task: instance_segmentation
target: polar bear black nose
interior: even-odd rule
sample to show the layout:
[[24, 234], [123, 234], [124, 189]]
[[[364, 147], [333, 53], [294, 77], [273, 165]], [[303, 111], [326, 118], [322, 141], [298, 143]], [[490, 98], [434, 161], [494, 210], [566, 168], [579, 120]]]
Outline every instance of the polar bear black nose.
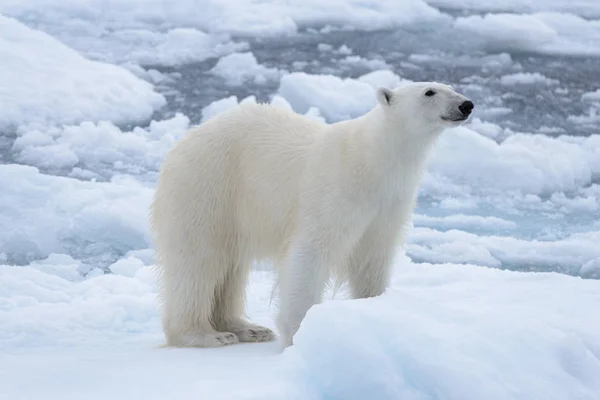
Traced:
[[463, 115], [468, 116], [472, 111], [474, 107], [474, 104], [470, 101], [464, 101], [458, 108], [462, 113]]

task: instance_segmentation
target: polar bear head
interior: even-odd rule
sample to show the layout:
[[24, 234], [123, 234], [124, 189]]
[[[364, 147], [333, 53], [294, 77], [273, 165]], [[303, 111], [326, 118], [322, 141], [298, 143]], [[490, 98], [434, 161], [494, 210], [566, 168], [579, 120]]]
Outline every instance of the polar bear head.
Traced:
[[434, 82], [417, 82], [406, 84], [394, 89], [380, 88], [377, 92], [378, 101], [383, 109], [387, 120], [397, 127], [407, 128], [418, 133], [424, 132], [439, 133], [446, 128], [460, 125], [468, 119], [474, 107], [472, 101], [457, 92], [450, 86]]

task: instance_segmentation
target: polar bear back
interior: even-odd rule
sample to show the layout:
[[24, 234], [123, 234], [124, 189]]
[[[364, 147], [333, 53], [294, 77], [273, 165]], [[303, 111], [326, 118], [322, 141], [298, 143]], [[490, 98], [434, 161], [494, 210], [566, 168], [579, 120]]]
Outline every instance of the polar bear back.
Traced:
[[191, 130], [165, 158], [158, 187], [163, 191], [169, 191], [168, 200], [161, 201], [161, 195], [157, 192], [156, 214], [179, 218], [189, 225], [190, 232], [209, 231], [214, 234], [242, 236], [248, 249], [241, 249], [261, 258], [275, 257], [292, 233], [297, 219], [300, 183], [309, 158], [319, 137], [326, 134], [328, 125], [287, 110], [260, 104], [246, 104], [222, 113]]

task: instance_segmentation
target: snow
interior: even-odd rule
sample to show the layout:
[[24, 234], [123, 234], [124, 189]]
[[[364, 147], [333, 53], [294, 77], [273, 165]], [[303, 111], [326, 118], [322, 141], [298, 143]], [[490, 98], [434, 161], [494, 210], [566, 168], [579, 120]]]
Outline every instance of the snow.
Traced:
[[496, 217], [485, 217], [474, 215], [457, 214], [444, 217], [435, 217], [417, 214], [413, 216], [413, 221], [416, 225], [421, 226], [440, 228], [465, 228], [474, 227], [486, 229], [493, 229], [512, 230], [517, 228], [517, 224], [513, 221], [509, 221]]
[[[486, 269], [474, 266], [414, 264], [399, 256], [391, 288], [380, 298], [352, 301], [343, 294], [311, 309], [296, 336], [295, 345], [280, 354], [277, 343], [238, 345], [220, 349], [163, 349], [152, 267], [134, 256], [120, 262], [124, 274], [105, 274], [74, 280], [58, 270], [71, 270], [72, 260], [56, 258], [47, 268], [0, 266], [0, 340], [2, 381], [0, 396], [26, 398], [94, 399], [126, 397], [152, 399], [168, 396], [184, 399], [200, 397], [258, 399], [354, 399], [369, 397], [381, 399], [435, 399], [442, 395], [449, 399], [559, 399], [594, 399], [600, 389], [600, 321], [589, 317], [600, 304], [600, 281], [584, 280], [557, 274], [530, 274]], [[258, 323], [273, 327], [268, 301], [273, 281], [269, 273], [253, 271], [248, 290], [248, 316]], [[31, 386], [30, 376], [40, 376]]]
[[333, 122], [350, 118], [354, 118], [367, 112], [376, 104], [376, 100], [374, 87], [399, 84], [401, 81], [399, 77], [387, 70], [378, 70], [362, 76], [357, 79], [347, 78], [342, 78], [332, 75], [314, 75], [301, 72], [288, 74], [282, 77], [278, 93], [289, 101], [295, 112], [304, 113], [312, 107], [318, 108], [329, 122]]
[[34, 30], [13, 19], [0, 15], [0, 100], [0, 127], [14, 126], [26, 123], [77, 123], [83, 121], [109, 120], [117, 124], [147, 120], [155, 110], [165, 105], [165, 98], [154, 91], [152, 85], [136, 77], [125, 69], [112, 65], [88, 60], [43, 32]]
[[569, 115], [567, 119], [571, 122], [582, 125], [590, 127], [594, 127], [598, 123], [600, 122], [600, 116], [597, 109], [591, 107], [586, 114], [582, 115]]
[[222, 112], [239, 105], [237, 96], [230, 96], [213, 102], [202, 109], [202, 116], [203, 122], [217, 115]]
[[353, 67], [359, 67], [366, 68], [371, 70], [380, 69], [390, 68], [390, 65], [384, 61], [380, 59], [368, 59], [363, 57], [357, 56], [347, 56], [339, 61], [341, 65], [345, 65]]
[[323, 43], [319, 43], [317, 47], [319, 51], [324, 52], [329, 52], [333, 50], [333, 46], [329, 44]]
[[594, 102], [600, 102], [600, 89], [597, 90], [592, 92], [587, 92], [582, 95], [582, 99], [583, 101]]
[[579, 233], [560, 239], [550, 240], [525, 240], [508, 236], [490, 235], [481, 235], [457, 229], [451, 229], [444, 232], [434, 229], [422, 227], [414, 230], [407, 246], [407, 254], [415, 259], [438, 263], [450, 262], [455, 263], [470, 263], [492, 267], [513, 267], [518, 265], [521, 270], [546, 271], [557, 271], [577, 275], [582, 267], [589, 261], [600, 257], [600, 248], [596, 245], [600, 239], [600, 234], [597, 230]]
[[2, 289], [2, 309], [0, 316], [3, 328], [0, 332], [0, 349], [35, 347], [64, 344], [75, 345], [79, 343], [94, 341], [103, 336], [105, 341], [114, 338], [120, 340], [123, 334], [140, 334], [158, 333], [155, 293], [152, 288], [154, 281], [153, 277], [148, 278], [148, 267], [140, 269], [132, 278], [117, 274], [103, 275], [75, 281], [64, 278], [64, 269], [70, 270], [71, 265], [58, 262], [45, 268], [18, 267], [4, 266], [0, 269], [0, 278]]
[[[510, 190], [534, 194], [545, 194], [563, 191], [573, 191], [582, 186], [590, 185], [594, 177], [600, 176], [600, 167], [595, 159], [600, 151], [600, 135], [593, 135], [575, 142], [565, 137], [554, 138], [542, 135], [522, 134], [513, 134], [500, 143], [480, 135], [464, 126], [447, 132], [441, 138], [430, 163], [430, 172], [451, 178], [456, 183], [467, 182], [471, 185], [477, 185], [477, 189], [483, 192], [490, 190]], [[455, 154], [462, 154], [459, 159]], [[495, 178], [502, 175], [501, 180]]]
[[542, 12], [531, 14], [515, 14], [505, 13], [478, 15], [456, 18], [455, 26], [476, 35], [484, 41], [487, 48], [497, 51], [527, 51], [545, 54], [583, 55], [600, 56], [600, 20], [590, 20], [567, 13]]
[[105, 182], [84, 181], [72, 178], [42, 174], [34, 167], [11, 164], [0, 165], [0, 187], [4, 188], [0, 201], [0, 225], [11, 229], [0, 229], [0, 253], [5, 253], [11, 262], [22, 263], [34, 258], [43, 258], [52, 253], [62, 254], [69, 252], [74, 256], [95, 258], [99, 260], [119, 256], [131, 249], [146, 249], [151, 241], [146, 219], [153, 191], [134, 179], [124, 176], [115, 176], [111, 181]]
[[375, 93], [370, 85], [353, 79], [345, 79], [330, 75], [311, 75], [302, 72], [288, 74], [282, 78], [279, 89], [279, 94], [288, 100], [296, 112], [304, 113], [312, 106], [318, 107], [329, 121], [337, 121], [350, 118], [354, 118], [367, 112], [375, 103]]
[[499, 125], [482, 120], [480, 118], [474, 117], [468, 124], [469, 129], [473, 130], [478, 133], [489, 138], [495, 139], [496, 138], [500, 138], [503, 136], [508, 136], [510, 131], [499, 126]]
[[549, 78], [539, 73], [516, 73], [514, 74], [506, 75], [501, 77], [500, 82], [501, 84], [509, 86], [514, 85], [538, 85], [536, 84], [553, 85], [560, 83], [558, 80]]
[[62, 171], [75, 175], [85, 173], [87, 177], [109, 178], [116, 173], [130, 173], [138, 175], [148, 170], [157, 171], [164, 154], [182, 135], [189, 126], [189, 118], [179, 113], [172, 118], [160, 121], [151, 121], [147, 129], [137, 127], [130, 131], [123, 131], [111, 122], [103, 121], [96, 123], [86, 122], [76, 125], [27, 130], [23, 129], [13, 145], [16, 160], [47, 170]]
[[[301, 362], [295, 378], [310, 387], [315, 398], [340, 399], [368, 398], [387, 399], [482, 399], [562, 399], [567, 398], [594, 399], [600, 391], [599, 320], [590, 321], [590, 304], [599, 300], [597, 283], [580, 285], [581, 281], [548, 275], [532, 285], [531, 275], [483, 271], [446, 265], [436, 267], [426, 266], [396, 276], [395, 287], [380, 298], [355, 301], [329, 302], [310, 310], [287, 356]], [[555, 292], [556, 285], [564, 285], [558, 297]]]
[[[132, 50], [120, 60], [128, 61], [143, 65], [173, 66], [203, 61], [207, 59], [219, 57], [234, 51], [245, 50], [248, 44], [242, 42], [232, 42], [228, 34], [217, 34], [211, 35], [193, 28], [175, 28], [163, 33], [131, 30], [123, 33], [119, 38], [126, 45], [130, 42], [141, 42], [142, 45], [133, 46]], [[95, 57], [102, 57], [100, 54]], [[115, 54], [114, 58], [119, 57]]]
[[281, 73], [277, 68], [269, 68], [262, 65], [258, 64], [256, 57], [250, 52], [244, 53], [235, 53], [222, 57], [210, 71], [214, 74], [223, 78], [228, 85], [235, 86], [240, 86], [248, 81], [252, 81], [259, 84], [267, 82], [269, 80], [276, 80], [280, 77]]
[[349, 55], [353, 53], [352, 49], [347, 46], [346, 44], [342, 45], [337, 49], [337, 53], [345, 55]]
[[110, 265], [109, 270], [113, 275], [123, 276], [131, 278], [135, 278], [137, 274], [144, 266], [144, 262], [136, 257], [129, 257], [120, 259], [114, 263]]
[[409, 81], [400, 77], [388, 69], [378, 69], [376, 70], [361, 76], [357, 79], [361, 82], [369, 84], [372, 88], [376, 90], [381, 87], [394, 88], [401, 85], [401, 84], [409, 82]]

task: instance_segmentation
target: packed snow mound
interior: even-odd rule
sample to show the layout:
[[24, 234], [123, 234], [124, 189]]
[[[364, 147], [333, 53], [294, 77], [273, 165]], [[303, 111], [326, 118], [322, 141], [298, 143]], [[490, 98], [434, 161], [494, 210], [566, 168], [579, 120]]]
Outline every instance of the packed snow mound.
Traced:
[[[590, 184], [600, 175], [600, 163], [597, 158], [600, 153], [600, 135], [593, 135], [586, 137], [573, 137], [563, 136], [556, 138], [543, 135], [523, 134], [515, 134], [499, 143], [466, 127], [460, 127], [443, 132], [429, 163], [429, 173], [446, 177], [455, 183], [471, 185], [481, 192], [516, 191], [537, 195], [558, 192], [569, 192]], [[424, 184], [430, 185], [430, 180]]]
[[358, 78], [359, 81], [365, 83], [369, 84], [376, 90], [382, 87], [384, 87], [392, 89], [397, 87], [404, 83], [410, 82], [410, 80], [404, 79], [394, 73], [389, 69], [377, 69], [373, 71], [363, 75]]
[[278, 93], [288, 101], [296, 112], [305, 113], [312, 107], [316, 107], [329, 122], [334, 122], [357, 117], [366, 113], [376, 105], [376, 89], [381, 86], [393, 88], [410, 81], [401, 78], [388, 70], [375, 70], [356, 79], [348, 78], [342, 78], [332, 75], [317, 75], [297, 72], [286, 75], [281, 79]]
[[144, 249], [149, 247], [150, 234], [147, 222], [148, 209], [153, 193], [152, 189], [131, 178], [116, 176], [109, 182], [82, 181], [77, 179], [43, 174], [33, 167], [14, 164], [0, 165], [0, 185], [3, 189], [0, 198], [0, 237], [0, 254], [4, 253], [10, 263], [18, 264], [45, 257], [52, 253], [70, 253], [79, 258], [98, 257], [95, 262], [105, 262], [132, 249]]
[[442, 229], [454, 228], [455, 229], [474, 229], [472, 228], [487, 230], [502, 229], [508, 231], [516, 229], [517, 225], [515, 222], [496, 217], [490, 216], [485, 217], [476, 215], [472, 215], [456, 214], [443, 217], [436, 217], [417, 214], [413, 214], [413, 223], [422, 227], [428, 227]]
[[275, 68], [269, 68], [259, 64], [254, 54], [250, 52], [245, 53], [233, 53], [222, 57], [210, 71], [212, 73], [223, 78], [228, 85], [235, 86], [240, 86], [249, 81], [259, 84], [263, 84], [270, 80], [278, 80], [283, 72]]
[[600, 89], [597, 90], [592, 92], [587, 92], [582, 95], [582, 100], [588, 102], [600, 102]]
[[29, 130], [23, 129], [14, 143], [12, 148], [15, 160], [53, 172], [67, 173], [75, 177], [89, 179], [95, 178], [108, 179], [117, 174], [129, 174], [139, 176], [154, 174], [158, 171], [164, 155], [184, 133], [189, 126], [189, 119], [178, 112], [173, 118], [160, 121], [152, 121], [147, 128], [137, 127], [130, 131], [123, 131], [112, 123], [104, 121], [98, 123], [84, 122], [80, 124]]
[[357, 117], [369, 111], [376, 103], [375, 91], [371, 85], [354, 79], [346, 78], [346, 79], [331, 75], [314, 75], [298, 72], [284, 76], [280, 81], [279, 94], [288, 100], [296, 112], [305, 113], [312, 105], [320, 110], [328, 121], [333, 122]]
[[[106, 275], [93, 269], [86, 280], [78, 273], [91, 268], [63, 255], [54, 255], [48, 259], [23, 267], [0, 265], [0, 305], [0, 322], [3, 327], [0, 333], [0, 349], [10, 346], [41, 346], [49, 344], [84, 343], [98, 335], [117, 338], [123, 335], [160, 335], [156, 296], [154, 290], [155, 279], [150, 267], [135, 257], [123, 259], [114, 274]], [[127, 266], [127, 274], [119, 273]]]
[[600, 240], [600, 232], [596, 230], [573, 234], [563, 238], [556, 238], [552, 241], [542, 240], [527, 240], [509, 236], [489, 235], [481, 235], [466, 230], [475, 230], [467, 225], [461, 228], [458, 222], [450, 220], [455, 228], [444, 231], [439, 231], [441, 223], [437, 224], [436, 229], [425, 227], [416, 227], [410, 234], [406, 250], [409, 255], [415, 260], [425, 261], [437, 263], [453, 263], [460, 264], [470, 263], [490, 267], [512, 268], [523, 271], [554, 271], [574, 275], [581, 274], [588, 269], [585, 265], [590, 261], [600, 257], [600, 248], [597, 244]]
[[155, 110], [166, 104], [165, 98], [154, 91], [152, 85], [138, 78], [128, 71], [117, 66], [88, 60], [45, 33], [32, 29], [13, 19], [0, 15], [0, 100], [0, 127], [14, 126], [31, 123], [56, 124], [89, 121], [109, 120], [116, 124], [147, 120]]
[[[130, 339], [139, 340], [145, 338], [153, 341], [145, 351], [153, 351], [164, 342], [156, 293], [156, 277], [153, 267], [154, 261], [152, 248], [130, 252], [110, 265], [107, 271], [60, 253], [54, 253], [45, 258], [23, 266], [5, 265], [0, 258], [0, 323], [3, 328], [0, 332], [0, 349], [36, 347], [63, 345], [82, 345], [87, 343], [126, 342]], [[253, 271], [248, 303], [252, 316], [262, 323], [271, 320], [268, 308], [271, 280], [263, 273]]]
[[558, 80], [549, 78], [539, 73], [536, 72], [532, 73], [516, 73], [503, 76], [500, 79], [500, 83], [507, 86], [520, 85], [554, 85], [559, 84]]
[[486, 46], [493, 51], [526, 51], [544, 54], [600, 56], [600, 20], [589, 20], [572, 14], [551, 12], [542, 12], [533, 14], [513, 14], [505, 13], [478, 15], [456, 18], [455, 27], [468, 31], [484, 41]]
[[327, 302], [310, 309], [294, 340], [294, 345], [283, 355], [296, 367], [291, 379], [308, 388], [310, 395], [304, 399], [327, 399], [432, 400], [442, 398], [450, 400], [584, 399], [595, 400], [600, 392], [600, 319], [591, 317], [600, 303], [600, 283], [553, 274], [534, 275], [445, 265], [437, 266], [423, 265], [405, 274], [398, 274], [393, 288], [379, 298]]
[[[96, 59], [119, 62], [129, 61], [143, 65], [177, 66], [183, 64], [200, 62], [210, 58], [215, 58], [234, 51], [244, 50], [249, 46], [244, 42], [233, 42], [228, 34], [211, 34], [192, 28], [175, 28], [164, 32], [137, 30], [128, 30], [124, 32], [114, 34], [113, 40], [117, 42], [107, 49], [98, 49], [90, 55]], [[85, 54], [89, 53], [90, 49], [81, 49]]]

